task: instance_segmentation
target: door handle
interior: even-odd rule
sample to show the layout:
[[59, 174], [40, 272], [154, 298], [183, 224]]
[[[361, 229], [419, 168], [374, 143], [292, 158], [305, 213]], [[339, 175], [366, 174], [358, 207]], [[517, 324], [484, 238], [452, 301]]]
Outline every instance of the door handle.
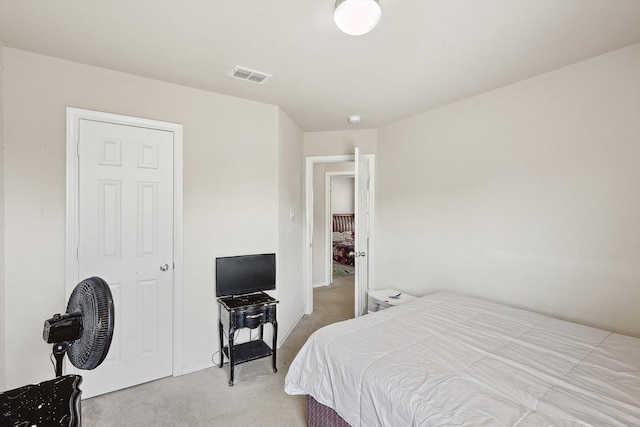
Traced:
[[168, 271], [169, 267], [170, 266], [166, 263], [165, 263], [160, 266], [160, 270], [164, 272], [167, 271]]

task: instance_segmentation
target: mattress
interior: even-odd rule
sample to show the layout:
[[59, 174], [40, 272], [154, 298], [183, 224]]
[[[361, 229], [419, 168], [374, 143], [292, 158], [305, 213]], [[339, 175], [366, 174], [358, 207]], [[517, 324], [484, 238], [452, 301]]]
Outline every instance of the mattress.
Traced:
[[285, 380], [285, 391], [290, 394], [309, 394], [320, 403], [332, 408], [352, 426], [439, 426], [443, 425], [564, 426], [587, 425], [627, 426], [640, 425], [640, 339], [577, 324], [467, 296], [449, 293], [434, 293], [399, 306], [322, 328], [311, 336], [294, 359]]

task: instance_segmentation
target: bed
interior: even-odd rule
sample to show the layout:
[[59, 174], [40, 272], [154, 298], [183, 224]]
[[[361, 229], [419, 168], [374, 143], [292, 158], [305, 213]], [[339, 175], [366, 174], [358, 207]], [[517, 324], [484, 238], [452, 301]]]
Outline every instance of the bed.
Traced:
[[[313, 333], [293, 361], [285, 380], [285, 392], [294, 395], [307, 395], [308, 404], [323, 407], [327, 416], [339, 419], [331, 425], [372, 426], [438, 426], [445, 425], [528, 426], [640, 426], [640, 339], [577, 324], [459, 294], [438, 292], [386, 310], [327, 326]], [[309, 419], [309, 426], [320, 425]]]
[[353, 254], [354, 250], [354, 213], [348, 213], [346, 214], [333, 214], [332, 227], [333, 260], [341, 264], [346, 265], [354, 266], [354, 258]]

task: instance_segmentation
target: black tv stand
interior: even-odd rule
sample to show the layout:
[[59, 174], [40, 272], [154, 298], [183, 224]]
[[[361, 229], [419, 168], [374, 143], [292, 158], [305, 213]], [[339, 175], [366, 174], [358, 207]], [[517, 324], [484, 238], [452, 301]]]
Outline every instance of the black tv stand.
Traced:
[[[217, 298], [219, 309], [220, 368], [222, 368], [224, 355], [228, 357], [230, 374], [229, 386], [234, 385], [234, 366], [243, 363], [262, 358], [272, 356], [273, 373], [277, 372], [276, 363], [277, 332], [276, 305], [278, 301], [263, 292], [249, 294], [225, 296]], [[236, 330], [243, 328], [254, 329], [260, 327], [258, 339], [238, 344], [233, 341]], [[263, 340], [264, 323], [271, 323], [273, 328], [273, 338], [271, 348]], [[225, 347], [224, 337], [225, 330], [229, 341]]]

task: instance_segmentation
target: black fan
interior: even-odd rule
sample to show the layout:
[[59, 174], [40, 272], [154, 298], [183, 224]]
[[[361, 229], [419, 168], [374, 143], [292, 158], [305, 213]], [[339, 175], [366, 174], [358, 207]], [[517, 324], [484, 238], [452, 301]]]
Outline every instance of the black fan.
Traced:
[[62, 360], [66, 352], [71, 363], [79, 369], [92, 370], [101, 364], [109, 351], [114, 329], [114, 307], [112, 295], [108, 284], [102, 279], [98, 277], [91, 277], [80, 282], [74, 289], [69, 299], [65, 314], [57, 314], [44, 322], [43, 339], [48, 343], [53, 343], [53, 351], [56, 361], [56, 377], [62, 376]]

